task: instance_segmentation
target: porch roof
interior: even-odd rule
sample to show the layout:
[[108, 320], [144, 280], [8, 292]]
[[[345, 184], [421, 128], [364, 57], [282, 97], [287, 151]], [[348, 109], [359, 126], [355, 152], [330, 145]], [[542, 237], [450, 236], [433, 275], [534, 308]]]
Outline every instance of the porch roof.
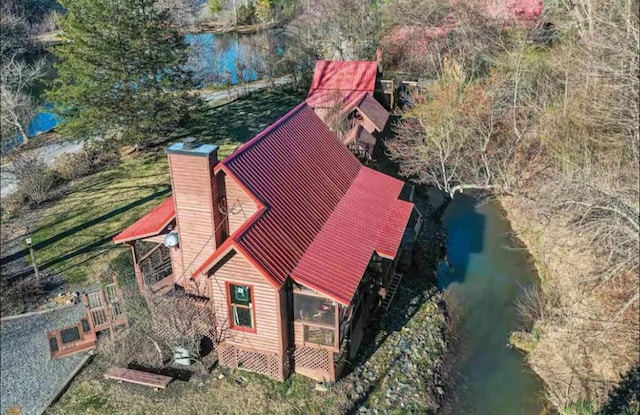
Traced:
[[386, 258], [394, 258], [399, 247], [414, 204], [397, 199], [405, 183], [364, 166], [345, 195], [290, 275], [296, 282], [328, 295], [345, 305], [349, 304], [357, 289], [374, 252]]
[[362, 143], [366, 144], [375, 145], [376, 143], [376, 138], [368, 132], [360, 125], [356, 125], [350, 130], [346, 133], [343, 142], [344, 145], [347, 145], [355, 141], [358, 143]]
[[363, 115], [369, 119], [374, 125], [378, 132], [382, 132], [384, 130], [388, 120], [390, 116], [389, 112], [370, 94], [365, 94], [361, 102], [360, 101], [357, 108], [361, 111]]
[[175, 217], [175, 209], [173, 195], [166, 199], [166, 200], [146, 214], [113, 238], [114, 243], [120, 243], [152, 236], [159, 234], [164, 228], [168, 226]]

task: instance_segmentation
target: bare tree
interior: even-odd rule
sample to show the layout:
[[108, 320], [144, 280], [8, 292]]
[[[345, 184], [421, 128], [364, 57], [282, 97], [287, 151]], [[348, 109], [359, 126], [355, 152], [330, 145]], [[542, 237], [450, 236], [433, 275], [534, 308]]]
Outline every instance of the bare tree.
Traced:
[[51, 190], [55, 181], [54, 175], [42, 158], [38, 157], [32, 152], [12, 152], [9, 157], [10, 162], [5, 170], [16, 177], [17, 190], [22, 195], [28, 199], [31, 204], [37, 205], [47, 200], [51, 197]]
[[199, 362], [200, 344], [202, 337], [208, 338], [213, 344], [217, 344], [222, 338], [222, 333], [218, 332], [215, 316], [210, 302], [190, 296], [184, 292], [175, 290], [167, 294], [154, 294], [147, 290], [139, 294], [136, 284], [123, 288], [127, 313], [130, 318], [130, 329], [131, 333], [125, 340], [130, 342], [136, 339], [143, 339], [152, 344], [157, 354], [157, 362], [162, 365], [180, 348], [186, 349], [192, 358]]
[[429, 99], [413, 108], [396, 127], [397, 137], [387, 144], [391, 158], [399, 162], [401, 175], [412, 177], [419, 183], [432, 185], [443, 191], [452, 198], [458, 192], [462, 192], [467, 189], [488, 189], [506, 191], [508, 182], [504, 174], [505, 152], [508, 148], [508, 143], [501, 139], [497, 133], [500, 115], [499, 100], [483, 89], [483, 85], [465, 79], [460, 66], [454, 62], [445, 64], [445, 68], [439, 80], [433, 83], [428, 90]]
[[43, 77], [46, 71], [46, 64], [43, 60], [39, 60], [32, 64], [25, 63], [14, 55], [9, 61], [3, 64], [0, 73], [0, 119], [2, 140], [3, 144], [8, 143], [22, 135], [25, 141], [29, 138], [27, 132], [28, 125], [37, 114], [37, 104], [29, 94], [29, 88], [36, 82]]
[[183, 28], [185, 28], [194, 24], [198, 21], [198, 15], [202, 3], [197, 0], [159, 0], [155, 5], [160, 9], [165, 9], [169, 11], [172, 21], [177, 25]]
[[291, 23], [292, 30], [298, 31], [303, 36], [300, 40], [305, 42], [314, 50], [320, 53], [327, 59], [355, 60], [360, 59], [371, 59], [374, 55], [378, 42], [378, 32], [380, 28], [379, 10], [367, 0], [329, 0], [320, 2], [309, 2], [303, 12], [295, 19]]
[[15, 5], [8, 1], [1, 4], [0, 11], [0, 32], [2, 35], [2, 42], [0, 42], [0, 55], [3, 60], [9, 59], [13, 56], [22, 54], [27, 52], [33, 48], [34, 44], [29, 23], [25, 17], [17, 11]]

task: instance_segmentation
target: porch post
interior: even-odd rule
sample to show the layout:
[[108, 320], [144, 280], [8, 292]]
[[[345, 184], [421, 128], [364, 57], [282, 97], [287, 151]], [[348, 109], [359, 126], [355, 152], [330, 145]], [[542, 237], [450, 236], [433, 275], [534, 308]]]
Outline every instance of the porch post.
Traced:
[[130, 241], [132, 242], [127, 242], [131, 247], [133, 260], [134, 270], [138, 286], [140, 291], [142, 291], [145, 285], [143, 275], [138, 263], [138, 260], [135, 248], [135, 245], [136, 241]]

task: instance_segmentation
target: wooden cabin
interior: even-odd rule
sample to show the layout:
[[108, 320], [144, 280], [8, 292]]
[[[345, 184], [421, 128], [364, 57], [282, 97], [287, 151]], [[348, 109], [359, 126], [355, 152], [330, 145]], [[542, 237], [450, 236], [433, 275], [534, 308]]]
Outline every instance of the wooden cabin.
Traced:
[[176, 286], [210, 303], [221, 333], [217, 351], [220, 365], [258, 372], [282, 380], [294, 371], [318, 380], [333, 381], [338, 377], [346, 359], [355, 356], [369, 317], [394, 278], [398, 261], [412, 246], [421, 221], [403, 182], [362, 165], [352, 153], [342, 145], [309, 105], [304, 102], [222, 161], [217, 158], [218, 146], [187, 141], [171, 145], [167, 150], [173, 195], [114, 238], [115, 242], [128, 244], [132, 247], [138, 284], [159, 293]]
[[[378, 51], [378, 61], [338, 61], [320, 60], [316, 62], [311, 86], [306, 101], [309, 106], [313, 108], [317, 115], [335, 132], [340, 135], [343, 143], [357, 155], [371, 157], [376, 141], [373, 134], [380, 134], [386, 127], [389, 117], [389, 113], [385, 107], [389, 107], [383, 88], [381, 80], [381, 51]], [[346, 121], [347, 127], [335, 128], [334, 117], [343, 117]], [[335, 131], [343, 129], [347, 131]]]

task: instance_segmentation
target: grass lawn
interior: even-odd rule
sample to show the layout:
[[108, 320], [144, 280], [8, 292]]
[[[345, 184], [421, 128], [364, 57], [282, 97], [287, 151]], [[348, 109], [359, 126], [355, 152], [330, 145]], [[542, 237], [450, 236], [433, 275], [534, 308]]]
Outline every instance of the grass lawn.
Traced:
[[[316, 382], [298, 375], [291, 376], [286, 382], [278, 382], [261, 375], [240, 371], [233, 373], [223, 368], [216, 368], [209, 376], [193, 378], [189, 382], [173, 381], [166, 390], [155, 392], [148, 387], [106, 380], [101, 377], [109, 365], [98, 356], [78, 376], [67, 392], [46, 414], [57, 415], [169, 414], [175, 415], [214, 414], [336, 414], [343, 414], [349, 405], [347, 395], [340, 386], [325, 393], [313, 390]], [[237, 385], [235, 380], [240, 375], [248, 381], [242, 386]], [[221, 379], [217, 378], [220, 374], [225, 376]]]
[[[127, 248], [113, 244], [111, 238], [170, 195], [169, 177], [166, 158], [163, 149], [152, 152], [136, 154], [127, 158], [117, 167], [101, 171], [70, 183], [69, 191], [58, 200], [42, 208], [38, 213], [38, 224], [32, 236], [38, 262], [42, 270], [63, 274], [69, 283], [81, 286], [96, 283], [108, 264], [114, 257]], [[254, 95], [231, 103], [213, 108], [205, 108], [194, 115], [193, 125], [175, 133], [177, 139], [192, 134], [204, 142], [220, 144], [219, 157], [224, 157], [293, 108], [301, 99], [300, 93], [282, 92], [269, 92]]]

